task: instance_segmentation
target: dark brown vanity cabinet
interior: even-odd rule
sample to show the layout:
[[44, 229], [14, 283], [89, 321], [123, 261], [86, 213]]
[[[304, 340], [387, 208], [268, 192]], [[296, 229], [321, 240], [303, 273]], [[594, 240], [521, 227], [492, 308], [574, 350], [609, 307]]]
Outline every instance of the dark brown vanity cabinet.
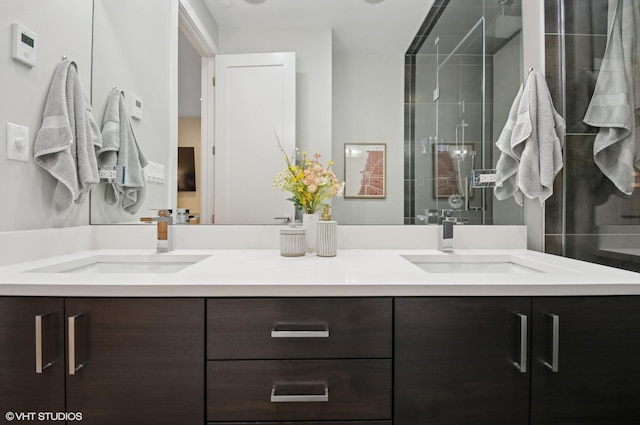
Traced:
[[531, 425], [600, 425], [639, 424], [640, 418], [640, 297], [634, 296], [608, 297], [561, 297], [533, 298], [533, 332], [531, 382]]
[[207, 299], [207, 420], [213, 423], [316, 421], [357, 421], [361, 424], [390, 423], [392, 416], [392, 300], [388, 298], [268, 298], [264, 299]]
[[428, 424], [433, 425], [525, 425], [529, 423], [528, 324], [530, 313], [530, 298], [483, 298], [445, 297], [441, 298], [396, 298], [395, 303], [395, 330], [394, 375], [395, 382], [394, 425]]
[[102, 425], [194, 425], [198, 424], [237, 425], [260, 422], [347, 425], [410, 425], [421, 423], [432, 425], [636, 425], [640, 420], [640, 296], [595, 296], [591, 297], [413, 297], [385, 298], [96, 298], [0, 297], [0, 413], [80, 412], [83, 424]]
[[[2, 396], [0, 401], [3, 412], [65, 412], [82, 413], [82, 424], [109, 425], [202, 424], [204, 407], [204, 299], [137, 298], [0, 298], [0, 365]], [[36, 373], [37, 365], [42, 365], [43, 373]]]
[[613, 297], [399, 298], [395, 300], [395, 341], [394, 362], [395, 384], [394, 425], [425, 423], [432, 425], [530, 424], [535, 425], [628, 425], [640, 423], [640, 296]]

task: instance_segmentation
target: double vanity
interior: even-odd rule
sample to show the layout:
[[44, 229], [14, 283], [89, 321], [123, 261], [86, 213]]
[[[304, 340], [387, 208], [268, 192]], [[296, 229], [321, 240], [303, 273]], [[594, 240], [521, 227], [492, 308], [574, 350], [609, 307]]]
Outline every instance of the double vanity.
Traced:
[[[341, 246], [336, 257], [324, 258], [309, 254], [299, 258], [280, 257], [277, 247], [176, 249], [159, 255], [151, 248], [114, 248], [103, 242], [88, 249], [10, 264], [0, 267], [0, 408], [7, 412], [82, 412], [82, 424], [194, 424], [303, 423], [368, 425], [463, 424], [627, 424], [640, 417], [640, 363], [640, 276], [633, 273], [512, 247], [469, 247], [462, 235], [459, 248], [448, 254], [428, 246], [401, 248], [360, 241], [377, 249]], [[342, 229], [342, 241], [359, 240], [358, 230]]]

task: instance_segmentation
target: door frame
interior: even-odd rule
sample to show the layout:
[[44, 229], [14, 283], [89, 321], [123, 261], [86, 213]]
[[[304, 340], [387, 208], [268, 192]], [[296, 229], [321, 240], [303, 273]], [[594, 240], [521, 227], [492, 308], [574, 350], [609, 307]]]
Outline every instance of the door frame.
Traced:
[[[189, 41], [201, 58], [201, 161], [200, 184], [200, 224], [213, 224], [214, 188], [214, 160], [213, 151], [215, 143], [214, 134], [214, 98], [215, 94], [214, 79], [214, 58], [219, 52], [218, 46], [207, 30], [188, 0], [179, 0], [179, 29]], [[177, 93], [177, 79], [175, 92]]]

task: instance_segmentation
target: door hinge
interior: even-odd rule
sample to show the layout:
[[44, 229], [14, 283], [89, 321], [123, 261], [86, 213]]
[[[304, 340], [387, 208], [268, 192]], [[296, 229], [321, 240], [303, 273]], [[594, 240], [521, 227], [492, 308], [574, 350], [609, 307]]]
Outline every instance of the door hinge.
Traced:
[[440, 95], [440, 87], [438, 86], [434, 89], [433, 94], [433, 102], [437, 101], [439, 99]]
[[215, 86], [215, 77], [216, 76], [212, 77], [212, 86], [216, 87]]
[[212, 155], [216, 156], [215, 155], [215, 146], [213, 146], [212, 149]]

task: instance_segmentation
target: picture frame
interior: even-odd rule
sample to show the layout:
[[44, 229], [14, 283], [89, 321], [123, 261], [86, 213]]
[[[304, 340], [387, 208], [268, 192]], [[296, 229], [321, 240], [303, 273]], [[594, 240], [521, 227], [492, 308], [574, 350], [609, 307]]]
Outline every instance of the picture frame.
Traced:
[[345, 181], [344, 198], [349, 199], [382, 199], [386, 198], [386, 143], [344, 143], [344, 177]]
[[[472, 165], [471, 154], [473, 151], [473, 146], [469, 144], [442, 143], [437, 145], [433, 145], [433, 199], [448, 198], [452, 195], [464, 195], [464, 182], [459, 182], [459, 176], [458, 167], [461, 166], [463, 170], [461, 174], [464, 177], [470, 169]], [[469, 198], [475, 197], [473, 191], [469, 191]], [[463, 156], [458, 165], [457, 154]]]

